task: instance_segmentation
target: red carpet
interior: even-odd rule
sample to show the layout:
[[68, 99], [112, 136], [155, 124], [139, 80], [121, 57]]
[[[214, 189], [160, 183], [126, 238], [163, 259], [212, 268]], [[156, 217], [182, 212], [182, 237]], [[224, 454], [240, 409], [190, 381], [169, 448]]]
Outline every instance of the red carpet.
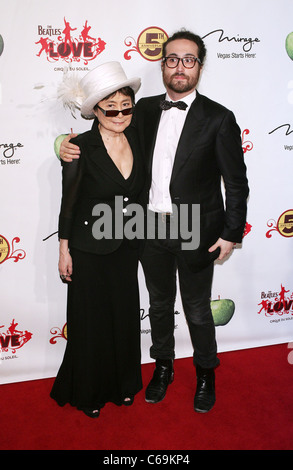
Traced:
[[[132, 407], [118, 407], [109, 403], [102, 410], [99, 419], [88, 418], [82, 413], [68, 406], [61, 408], [48, 396], [54, 379], [46, 379], [20, 383], [1, 385], [1, 399], [0, 450], [102, 450], [106, 451], [131, 450], [287, 450], [293, 450], [293, 365], [288, 362], [288, 344], [218, 354], [222, 363], [216, 372], [217, 401], [214, 409], [207, 414], [198, 414], [193, 411], [193, 399], [196, 383], [195, 374], [191, 358], [175, 360], [175, 380], [169, 387], [167, 395], [161, 403], [153, 405], [144, 402], [144, 390], [138, 394]], [[152, 376], [153, 364], [142, 365], [144, 388]]]

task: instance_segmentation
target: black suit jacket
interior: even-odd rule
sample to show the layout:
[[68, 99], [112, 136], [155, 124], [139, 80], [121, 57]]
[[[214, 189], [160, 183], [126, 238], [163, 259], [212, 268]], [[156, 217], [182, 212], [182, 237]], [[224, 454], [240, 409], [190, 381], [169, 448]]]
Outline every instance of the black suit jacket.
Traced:
[[[200, 204], [200, 244], [197, 249], [184, 251], [188, 264], [195, 271], [204, 267], [218, 256], [219, 251], [210, 254], [207, 249], [214, 244], [219, 237], [232, 242], [241, 243], [246, 221], [247, 199], [249, 191], [243, 154], [240, 129], [237, 124], [233, 113], [221, 105], [198, 93], [189, 110], [176, 152], [170, 184], [170, 191], [172, 203], [176, 205], [180, 214], [180, 204], [186, 204], [190, 207], [194, 204]], [[152, 162], [155, 143], [161, 112], [159, 104], [165, 95], [154, 96], [140, 99], [136, 106], [134, 124], [138, 131], [141, 147], [144, 153], [146, 169], [146, 182], [142, 195], [143, 204], [147, 206], [152, 175]], [[225, 205], [222, 197], [221, 184], [222, 178], [225, 186]]]
[[[99, 254], [105, 254], [115, 251], [123, 241], [123, 227], [119, 227], [119, 235], [115, 238], [115, 219], [125, 225], [127, 218], [127, 213], [122, 212], [128, 205], [136, 202], [144, 183], [144, 175], [142, 157], [135, 131], [129, 128], [124, 131], [133, 152], [133, 166], [131, 175], [128, 179], [124, 178], [108, 154], [98, 129], [98, 122], [95, 118], [91, 131], [81, 134], [70, 141], [81, 148], [81, 155], [79, 159], [69, 163], [62, 162], [62, 198], [59, 219], [59, 238], [68, 239], [70, 247], [74, 247], [87, 252]], [[112, 221], [112, 237], [98, 240], [94, 237], [92, 231], [94, 224], [99, 218], [93, 214], [93, 208], [98, 204], [106, 204], [111, 209]], [[121, 203], [115, 205], [115, 196], [120, 196]], [[107, 227], [101, 227], [101, 231], [107, 231]], [[100, 217], [104, 216], [102, 211]]]

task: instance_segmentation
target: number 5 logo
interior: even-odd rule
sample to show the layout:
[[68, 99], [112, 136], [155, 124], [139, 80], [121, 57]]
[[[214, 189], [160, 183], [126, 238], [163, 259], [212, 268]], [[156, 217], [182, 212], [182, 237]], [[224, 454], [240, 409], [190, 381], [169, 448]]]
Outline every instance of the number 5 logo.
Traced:
[[152, 61], [156, 61], [161, 59], [162, 55], [162, 45], [168, 38], [167, 34], [161, 28], [155, 27], [150, 27], [141, 32], [138, 38], [137, 43], [138, 49], [141, 55], [146, 59]]
[[293, 235], [293, 209], [292, 209], [285, 211], [279, 218], [277, 223], [277, 227], [280, 234], [285, 237], [292, 237]]

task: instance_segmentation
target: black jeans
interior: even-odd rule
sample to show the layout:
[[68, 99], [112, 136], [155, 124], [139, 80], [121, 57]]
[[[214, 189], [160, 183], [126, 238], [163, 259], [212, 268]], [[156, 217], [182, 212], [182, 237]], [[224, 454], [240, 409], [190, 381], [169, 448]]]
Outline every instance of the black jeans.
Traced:
[[163, 239], [146, 240], [141, 260], [150, 299], [150, 307], [149, 312], [151, 328], [152, 344], [150, 351], [150, 356], [155, 359], [173, 359], [175, 355], [174, 320], [174, 307], [176, 295], [176, 274], [178, 269], [179, 284], [182, 303], [190, 334], [194, 352], [194, 362], [204, 368], [215, 368], [219, 363], [217, 356], [217, 347], [215, 335], [215, 328], [210, 305], [212, 280], [214, 267], [213, 263], [199, 272], [195, 273], [191, 272], [182, 254], [180, 242], [169, 237], [167, 229], [167, 237]]

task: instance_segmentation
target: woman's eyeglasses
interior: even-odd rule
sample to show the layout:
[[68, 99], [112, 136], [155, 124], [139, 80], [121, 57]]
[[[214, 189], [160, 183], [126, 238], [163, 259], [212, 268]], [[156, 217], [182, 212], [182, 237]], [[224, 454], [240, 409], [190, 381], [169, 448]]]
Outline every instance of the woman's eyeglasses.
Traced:
[[119, 113], [121, 113], [125, 116], [130, 115], [133, 113], [134, 107], [128, 108], [126, 108], [122, 110], [106, 110], [102, 109], [99, 105], [97, 105], [98, 109], [100, 109], [103, 114], [107, 117], [115, 117], [119, 115]]

